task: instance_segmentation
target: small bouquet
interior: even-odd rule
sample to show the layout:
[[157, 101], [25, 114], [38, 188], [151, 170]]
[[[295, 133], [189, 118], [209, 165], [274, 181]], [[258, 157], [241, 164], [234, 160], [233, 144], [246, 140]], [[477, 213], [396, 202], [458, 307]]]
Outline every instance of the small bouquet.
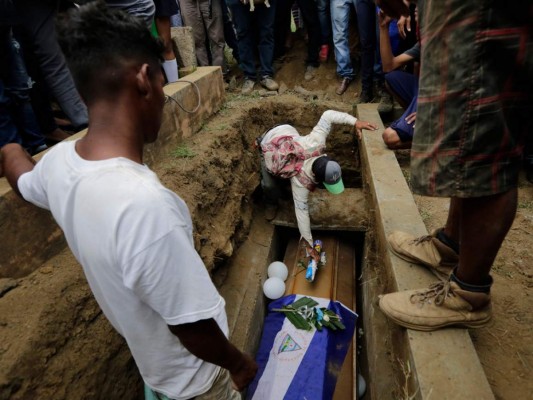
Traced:
[[273, 309], [272, 311], [280, 312], [284, 313], [287, 318], [296, 328], [309, 331], [314, 327], [320, 331], [325, 327], [334, 331], [338, 329], [344, 330], [345, 327], [341, 320], [340, 316], [334, 312], [324, 307], [320, 308], [316, 307], [319, 303], [308, 297], [303, 297], [290, 304], [284, 306], [280, 309]]

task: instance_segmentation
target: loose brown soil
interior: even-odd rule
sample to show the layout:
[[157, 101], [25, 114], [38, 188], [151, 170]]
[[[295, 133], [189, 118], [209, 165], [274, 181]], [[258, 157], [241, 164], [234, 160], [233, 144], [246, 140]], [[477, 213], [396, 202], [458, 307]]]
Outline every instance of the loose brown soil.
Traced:
[[[338, 84], [333, 58], [319, 68], [314, 79], [308, 82], [304, 81], [305, 44], [301, 40], [296, 42], [276, 74], [276, 80], [282, 85], [279, 96], [269, 98], [258, 89], [251, 96], [242, 97], [238, 89], [240, 76], [230, 84], [226, 104], [214, 118], [207, 122], [199, 133], [181, 143], [175, 150], [152, 166], [166, 186], [178, 193], [189, 206], [195, 226], [195, 244], [207, 267], [216, 278], [218, 269], [248, 234], [254, 202], [259, 201], [254, 194], [259, 184], [259, 159], [252, 145], [253, 139], [274, 123], [289, 122], [306, 132], [312, 128], [321, 112], [328, 108], [350, 111], [359, 87], [355, 82], [342, 97], [334, 92]], [[111, 328], [96, 304], [86, 284], [82, 272], [69, 251], [65, 250], [23, 278], [0, 280], [0, 399], [126, 399], [141, 398], [141, 382], [125, 343]], [[489, 327], [471, 332], [479, 356], [496, 397], [500, 399], [527, 399], [533, 392], [532, 305], [533, 243], [533, 185], [523, 181], [521, 185], [518, 215], [494, 265], [494, 320]], [[447, 201], [440, 199], [416, 197], [417, 204], [429, 230], [442, 225], [446, 216]], [[332, 134], [332, 153], [357, 151], [352, 136], [343, 135], [341, 131]], [[408, 176], [407, 154], [399, 151], [398, 156]]]

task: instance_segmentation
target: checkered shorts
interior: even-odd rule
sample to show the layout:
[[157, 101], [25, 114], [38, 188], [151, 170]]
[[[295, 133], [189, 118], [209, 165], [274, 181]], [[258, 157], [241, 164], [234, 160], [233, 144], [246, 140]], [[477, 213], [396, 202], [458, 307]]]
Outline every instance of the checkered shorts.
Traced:
[[480, 197], [504, 192], [516, 187], [526, 135], [533, 135], [533, 7], [530, 0], [499, 1], [495, 0], [426, 0], [420, 13], [422, 54], [417, 118], [411, 156], [411, 183], [413, 191], [423, 195], [449, 197]]

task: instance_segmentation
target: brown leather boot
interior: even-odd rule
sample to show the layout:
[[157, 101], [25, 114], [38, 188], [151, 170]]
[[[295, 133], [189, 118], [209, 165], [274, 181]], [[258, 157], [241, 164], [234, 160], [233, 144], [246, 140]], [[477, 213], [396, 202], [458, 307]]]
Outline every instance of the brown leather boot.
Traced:
[[338, 95], [343, 95], [352, 81], [352, 79], [347, 77], [344, 77], [341, 82], [339, 86], [336, 91], [337, 96]]

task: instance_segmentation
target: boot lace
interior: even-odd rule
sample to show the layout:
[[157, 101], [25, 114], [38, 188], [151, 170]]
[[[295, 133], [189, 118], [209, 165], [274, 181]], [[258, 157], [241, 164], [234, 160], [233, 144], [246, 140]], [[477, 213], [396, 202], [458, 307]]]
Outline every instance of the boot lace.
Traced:
[[423, 236], [413, 239], [413, 244], [416, 245], [420, 244], [424, 242], [432, 240], [433, 236], [431, 235], [427, 235]]
[[416, 292], [410, 296], [410, 300], [412, 304], [418, 303], [420, 304], [427, 303], [431, 304], [433, 302], [437, 306], [441, 306], [444, 302], [447, 297], [455, 296], [452, 289], [449, 280], [444, 282], [437, 282], [429, 286], [429, 288], [421, 292]]

